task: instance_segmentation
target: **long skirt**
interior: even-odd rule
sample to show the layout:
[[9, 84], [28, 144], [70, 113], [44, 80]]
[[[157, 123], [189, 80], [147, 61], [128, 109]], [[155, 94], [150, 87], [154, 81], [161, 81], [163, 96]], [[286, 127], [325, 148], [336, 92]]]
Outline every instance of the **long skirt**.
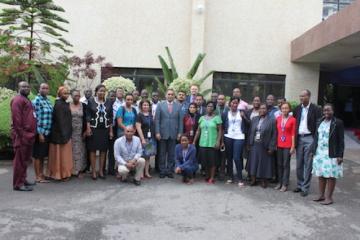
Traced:
[[73, 166], [72, 151], [72, 144], [70, 139], [67, 144], [54, 144], [50, 143], [49, 152], [49, 158], [48, 169], [49, 177], [50, 177], [56, 180], [59, 180], [71, 177], [72, 173]]
[[272, 156], [268, 154], [266, 150], [261, 142], [255, 142], [253, 146], [251, 146], [249, 157], [248, 169], [251, 176], [256, 176], [256, 178], [267, 179], [273, 178], [272, 177]]

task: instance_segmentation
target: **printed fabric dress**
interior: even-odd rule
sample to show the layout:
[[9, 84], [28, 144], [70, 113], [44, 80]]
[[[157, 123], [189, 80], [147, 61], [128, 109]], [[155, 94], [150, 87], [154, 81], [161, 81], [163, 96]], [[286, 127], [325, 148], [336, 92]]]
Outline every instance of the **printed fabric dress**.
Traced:
[[72, 110], [72, 133], [73, 155], [73, 159], [74, 163], [73, 174], [76, 175], [84, 170], [86, 166], [86, 151], [85, 142], [82, 137], [83, 131], [83, 108], [81, 104], [79, 109], [74, 111]]
[[318, 146], [315, 153], [313, 161], [313, 167], [312, 174], [315, 174], [317, 176], [327, 178], [339, 178], [343, 176], [343, 165], [337, 165], [337, 158], [329, 158], [329, 141], [330, 125], [331, 121], [323, 121], [320, 125], [318, 131]]

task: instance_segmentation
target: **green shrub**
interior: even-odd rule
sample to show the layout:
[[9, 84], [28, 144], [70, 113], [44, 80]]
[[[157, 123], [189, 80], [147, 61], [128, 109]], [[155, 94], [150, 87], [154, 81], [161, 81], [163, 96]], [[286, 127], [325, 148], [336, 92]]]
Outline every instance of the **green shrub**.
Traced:
[[1, 102], [9, 98], [11, 98], [16, 95], [16, 92], [10, 89], [2, 87], [0, 87], [0, 102]]
[[124, 89], [125, 93], [131, 93], [136, 89], [135, 85], [132, 80], [119, 76], [120, 77], [113, 77], [106, 79], [103, 83], [106, 87], [108, 91], [113, 90], [117, 90], [115, 89], [120, 88]]
[[[0, 102], [0, 111], [1, 115], [0, 120], [0, 150], [9, 147], [11, 144], [10, 134], [11, 132], [11, 125], [10, 127], [11, 121], [11, 115], [10, 104], [12, 97], [12, 96], [7, 98]], [[49, 96], [49, 100], [54, 104], [55, 99], [53, 96]], [[36, 95], [32, 94], [28, 97], [32, 100], [34, 99]]]

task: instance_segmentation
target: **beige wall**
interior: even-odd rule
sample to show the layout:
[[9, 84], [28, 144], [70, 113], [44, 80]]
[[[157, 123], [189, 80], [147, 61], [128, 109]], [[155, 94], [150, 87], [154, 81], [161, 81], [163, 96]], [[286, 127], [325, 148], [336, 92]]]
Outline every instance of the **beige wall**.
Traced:
[[[68, 39], [74, 44], [74, 49], [77, 54], [83, 54], [89, 50], [105, 56], [114, 66], [125, 67], [146, 67], [159, 68], [157, 54], [165, 54], [163, 46], [169, 46], [179, 69], [183, 73], [187, 70], [197, 52], [206, 52], [207, 56], [201, 70], [203, 74], [210, 70], [236, 72], [275, 74], [286, 74], [286, 96], [291, 99], [297, 99], [298, 93], [302, 88], [310, 88], [316, 100], [319, 72], [318, 65], [303, 65], [291, 63], [290, 58], [290, 45], [291, 41], [321, 21], [322, 11], [322, 1], [316, 0], [301, 1], [297, 0], [150, 0], [55, 0], [67, 10], [65, 15], [70, 22]], [[205, 84], [207, 88], [211, 86], [212, 80], [210, 78]], [[199, 6], [203, 6], [202, 11], [197, 10]]]

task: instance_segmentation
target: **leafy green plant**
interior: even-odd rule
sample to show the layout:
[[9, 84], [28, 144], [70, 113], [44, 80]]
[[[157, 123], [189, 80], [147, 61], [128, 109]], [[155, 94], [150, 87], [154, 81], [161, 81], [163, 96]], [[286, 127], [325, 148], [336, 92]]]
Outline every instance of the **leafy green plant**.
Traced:
[[130, 93], [136, 89], [136, 88], [132, 80], [124, 78], [125, 77], [120, 76], [118, 77], [112, 77], [107, 79], [102, 83], [106, 86], [107, 90], [115, 90], [118, 88], [123, 88], [126, 93]]
[[[49, 65], [54, 65], [65, 62], [66, 54], [71, 52], [68, 48], [73, 46], [64, 38], [62, 34], [67, 31], [63, 26], [69, 22], [58, 14], [66, 11], [62, 7], [55, 5], [52, 0], [0, 0], [0, 3], [11, 7], [8, 8], [2, 8], [0, 12], [0, 25], [5, 28], [0, 37], [0, 63], [2, 63], [2, 68], [0, 76], [0, 80], [5, 81], [16, 81], [14, 82], [24, 81], [41, 83], [44, 78], [41, 71], [44, 64]], [[56, 53], [57, 58], [51, 53]]]
[[[163, 97], [165, 93], [168, 88], [174, 88], [175, 91], [182, 90], [188, 93], [191, 84], [196, 84], [200, 86], [208, 77], [212, 75], [214, 71], [211, 71], [204, 76], [199, 79], [194, 79], [200, 65], [205, 58], [206, 54], [200, 52], [192, 65], [185, 78], [179, 77], [176, 68], [173, 58], [170, 51], [168, 47], [165, 48], [169, 62], [169, 65], [161, 55], [158, 56], [162, 69], [164, 77], [164, 82], [161, 82], [159, 78], [155, 77], [155, 79], [158, 85], [158, 90], [159, 94]], [[208, 89], [202, 92], [203, 95], [207, 95], [212, 89]], [[189, 87], [186, 89], [184, 88]]]
[[10, 89], [2, 87], [0, 87], [0, 103], [7, 99], [11, 98], [16, 95], [16, 92]]

